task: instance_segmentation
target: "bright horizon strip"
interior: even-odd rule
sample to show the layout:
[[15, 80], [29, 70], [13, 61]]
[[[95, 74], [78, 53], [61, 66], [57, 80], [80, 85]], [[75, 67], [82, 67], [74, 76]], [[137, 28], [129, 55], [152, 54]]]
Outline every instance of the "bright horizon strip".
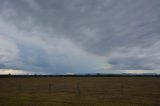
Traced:
[[31, 72], [22, 70], [8, 69], [0, 69], [0, 74], [9, 74], [13, 75], [11, 74], [15, 75], [28, 74], [34, 74]]
[[[28, 75], [39, 74], [46, 75], [46, 73], [34, 73], [29, 71], [23, 70], [9, 69], [0, 69], [0, 75], [8, 74], [15, 75]], [[145, 72], [145, 70], [125, 70], [125, 73], [130, 74], [148, 74], [146, 73], [151, 74], [151, 72]], [[70, 75], [79, 74], [77, 73], [68, 73], [70, 72], [64, 74], [69, 75]], [[101, 73], [104, 74], [112, 74], [112, 73]], [[78, 73], [80, 74], [84, 74], [86, 73]], [[118, 74], [124, 74], [122, 73], [117, 73]], [[114, 72], [113, 75], [114, 74], [115, 74]]]

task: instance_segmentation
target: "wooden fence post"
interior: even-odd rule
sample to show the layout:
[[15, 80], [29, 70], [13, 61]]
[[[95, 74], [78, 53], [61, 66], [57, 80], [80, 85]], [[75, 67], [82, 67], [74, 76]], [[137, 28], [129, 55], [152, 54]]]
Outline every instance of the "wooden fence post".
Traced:
[[18, 92], [20, 92], [22, 91], [22, 86], [20, 81], [18, 84], [18, 90], [17, 88]]
[[81, 95], [81, 91], [80, 88], [79, 83], [77, 83], [76, 88], [77, 95], [80, 96]]
[[52, 92], [52, 84], [50, 82], [48, 88], [49, 86], [49, 94], [53, 93]]
[[121, 87], [121, 94], [123, 97], [124, 93], [124, 86], [122, 82]]

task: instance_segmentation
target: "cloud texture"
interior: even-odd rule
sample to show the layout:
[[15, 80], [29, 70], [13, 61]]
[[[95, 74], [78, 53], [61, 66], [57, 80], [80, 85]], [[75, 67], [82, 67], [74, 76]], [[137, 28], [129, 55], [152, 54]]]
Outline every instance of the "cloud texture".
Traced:
[[5, 69], [26, 70], [32, 73], [53, 74], [76, 73], [109, 73], [138, 72], [160, 73], [160, 29], [160, 1], [158, 0], [107, 0], [1, 0], [0, 7], [0, 69]]

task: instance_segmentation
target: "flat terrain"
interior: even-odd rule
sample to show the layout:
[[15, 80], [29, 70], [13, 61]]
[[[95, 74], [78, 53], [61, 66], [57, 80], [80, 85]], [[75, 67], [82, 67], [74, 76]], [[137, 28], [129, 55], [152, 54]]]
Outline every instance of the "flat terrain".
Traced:
[[160, 78], [156, 77], [14, 77], [16, 78], [10, 77], [12, 78], [0, 78], [0, 106], [160, 106]]

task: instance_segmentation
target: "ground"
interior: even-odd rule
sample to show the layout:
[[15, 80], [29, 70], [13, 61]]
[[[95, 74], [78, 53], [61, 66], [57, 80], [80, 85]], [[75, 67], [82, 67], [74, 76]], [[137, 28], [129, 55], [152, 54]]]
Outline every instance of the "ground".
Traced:
[[0, 106], [158, 106], [160, 105], [159, 100], [160, 102], [160, 78], [158, 77], [20, 77], [12, 78], [14, 77], [6, 78], [0, 78]]

